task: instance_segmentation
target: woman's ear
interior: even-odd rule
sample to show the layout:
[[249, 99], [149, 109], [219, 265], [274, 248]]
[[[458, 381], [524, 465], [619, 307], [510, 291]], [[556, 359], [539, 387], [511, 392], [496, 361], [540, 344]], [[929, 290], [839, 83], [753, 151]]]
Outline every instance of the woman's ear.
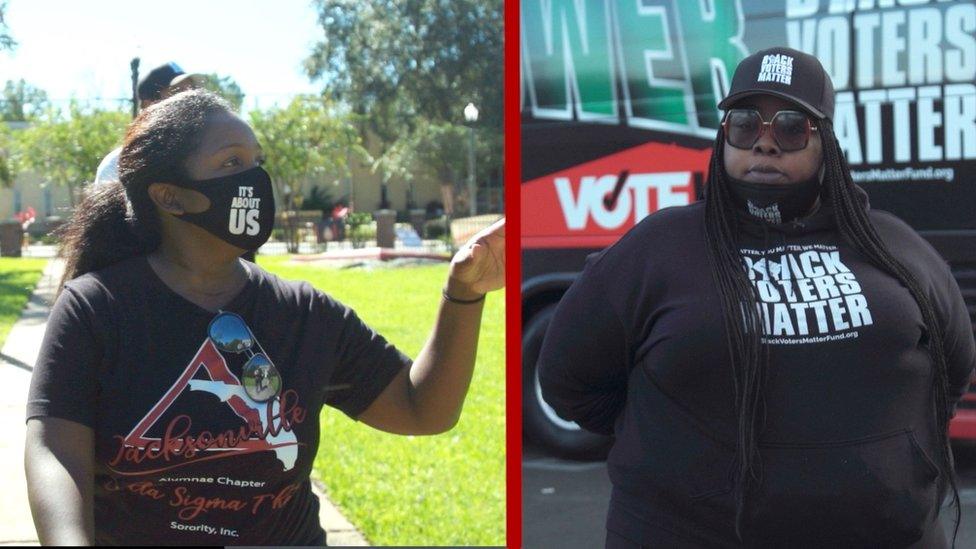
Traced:
[[153, 201], [161, 210], [174, 215], [182, 215], [185, 211], [177, 187], [164, 183], [151, 183], [148, 188], [148, 194]]

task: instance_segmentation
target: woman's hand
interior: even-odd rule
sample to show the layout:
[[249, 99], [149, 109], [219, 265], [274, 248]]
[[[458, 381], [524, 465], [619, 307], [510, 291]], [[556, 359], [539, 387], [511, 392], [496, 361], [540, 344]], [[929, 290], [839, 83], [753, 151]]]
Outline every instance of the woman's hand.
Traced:
[[458, 304], [442, 299], [432, 334], [410, 368], [402, 370], [372, 404], [357, 419], [380, 430], [404, 434], [436, 434], [451, 429], [458, 421], [474, 368], [484, 301], [478, 299], [488, 292], [504, 287], [504, 219], [502, 219], [473, 236], [456, 254], [452, 261], [446, 291], [453, 299], [473, 301], [469, 304]]
[[447, 290], [451, 296], [460, 299], [469, 299], [504, 287], [505, 275], [505, 219], [503, 218], [475, 234], [465, 245], [461, 247], [452, 259]]

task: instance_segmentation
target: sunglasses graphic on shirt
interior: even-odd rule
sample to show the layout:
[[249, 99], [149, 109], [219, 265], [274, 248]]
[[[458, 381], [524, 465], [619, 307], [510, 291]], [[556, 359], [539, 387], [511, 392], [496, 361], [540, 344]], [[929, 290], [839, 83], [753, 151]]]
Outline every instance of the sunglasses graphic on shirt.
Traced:
[[280, 393], [281, 387], [281, 375], [271, 361], [263, 352], [256, 353], [252, 350], [260, 345], [242, 317], [232, 312], [221, 311], [210, 323], [208, 329], [208, 336], [217, 348], [222, 351], [235, 354], [244, 353], [249, 357], [243, 368], [242, 375], [242, 384], [248, 396], [256, 402], [266, 402]]

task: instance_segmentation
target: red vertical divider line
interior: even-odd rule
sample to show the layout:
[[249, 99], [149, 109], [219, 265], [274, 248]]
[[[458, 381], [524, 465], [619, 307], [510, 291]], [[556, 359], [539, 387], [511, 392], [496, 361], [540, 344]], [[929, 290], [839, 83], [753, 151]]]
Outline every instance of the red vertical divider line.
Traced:
[[506, 218], [506, 464], [506, 532], [507, 546], [511, 548], [522, 547], [522, 496], [521, 462], [522, 448], [521, 383], [521, 267], [520, 220], [521, 159], [520, 122], [519, 4], [517, 0], [505, 0], [504, 9], [504, 163]]

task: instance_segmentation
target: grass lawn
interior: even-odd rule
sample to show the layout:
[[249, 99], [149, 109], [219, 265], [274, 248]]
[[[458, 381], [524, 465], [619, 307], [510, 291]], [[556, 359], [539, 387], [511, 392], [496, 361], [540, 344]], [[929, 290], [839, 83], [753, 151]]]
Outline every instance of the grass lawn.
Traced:
[[[346, 516], [376, 545], [505, 545], [504, 310], [504, 292], [494, 292], [487, 297], [474, 376], [459, 425], [452, 431], [435, 437], [406, 437], [387, 434], [358, 423], [332, 408], [325, 408], [321, 416], [322, 440], [313, 471], [327, 486], [330, 499], [340, 506]], [[416, 357], [430, 332], [440, 299], [440, 292], [447, 275], [447, 265], [405, 267], [394, 269], [354, 269], [338, 270], [290, 264], [287, 257], [259, 257], [260, 265], [286, 279], [305, 280], [356, 310], [362, 319], [409, 356]]]
[[37, 283], [48, 260], [32, 258], [0, 258], [0, 347], [1, 349], [12, 326], [17, 320]]

